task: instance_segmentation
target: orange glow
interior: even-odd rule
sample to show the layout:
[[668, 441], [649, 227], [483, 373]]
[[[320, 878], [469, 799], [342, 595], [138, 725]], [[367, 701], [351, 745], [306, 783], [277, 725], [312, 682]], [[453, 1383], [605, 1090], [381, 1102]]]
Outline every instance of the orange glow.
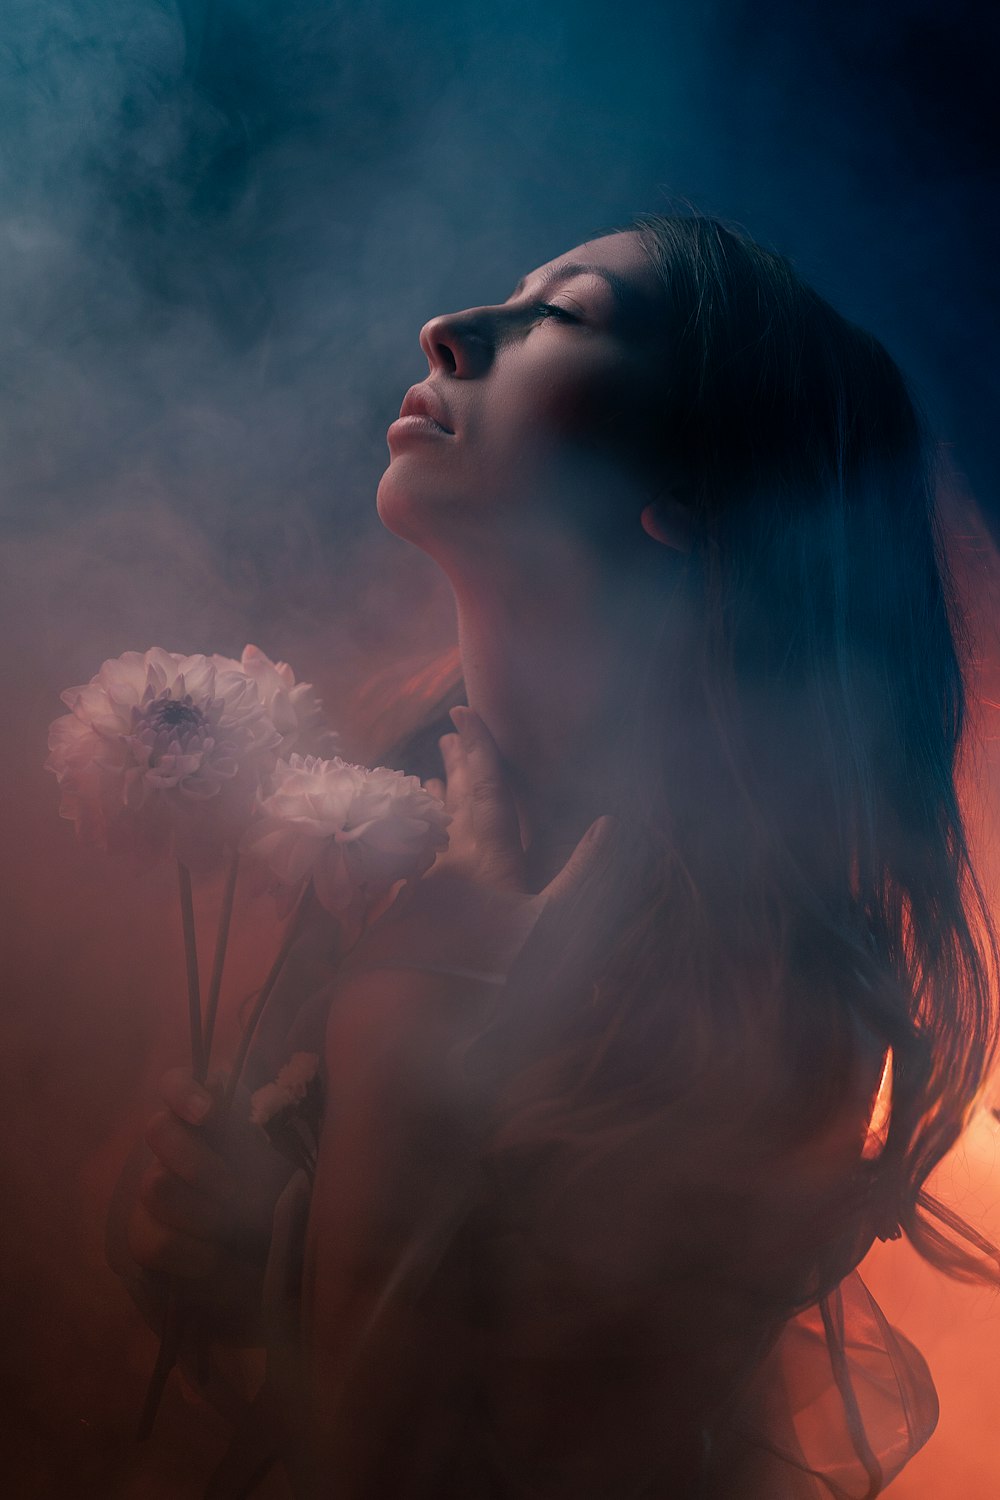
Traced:
[[863, 1159], [870, 1160], [880, 1156], [885, 1146], [892, 1107], [893, 1055], [891, 1047], [887, 1052], [879, 1084], [868, 1125], [862, 1153]]
[[[227, 1441], [228, 1429], [195, 1391], [172, 1384], [155, 1435], [141, 1452], [132, 1441], [139, 1402], [157, 1341], [106, 1264], [103, 1238], [114, 1180], [157, 1104], [157, 1075], [187, 1055], [172, 887], [154, 875], [137, 883], [123, 866], [74, 845], [70, 828], [57, 818], [52, 780], [42, 770], [47, 722], [60, 712], [58, 690], [108, 655], [158, 639], [185, 649], [224, 649], [260, 635], [258, 619], [240, 614], [223, 587], [204, 585], [196, 619], [189, 619], [196, 551], [149, 508], [137, 517], [134, 555], [144, 555], [155, 535], [156, 587], [131, 581], [123, 520], [114, 550], [104, 522], [82, 523], [67, 543], [34, 540], [13, 545], [3, 611], [6, 673], [0, 747], [12, 797], [0, 860], [9, 910], [0, 1041], [12, 1066], [6, 1086], [4, 1275], [8, 1367], [6, 1493], [177, 1500], [198, 1493]], [[942, 1399], [940, 1428], [888, 1491], [892, 1500], [994, 1500], [999, 1495], [1000, 1300], [994, 1292], [951, 1282], [925, 1264], [904, 1241], [875, 1244], [861, 1270], [890, 1320], [923, 1350]], [[376, 723], [383, 743], [392, 743], [391, 689], [403, 676], [393, 664], [402, 652], [420, 652], [428, 668], [408, 689], [427, 704], [448, 687], [451, 602], [428, 570], [393, 565], [382, 551], [336, 594], [328, 617], [297, 639], [289, 629], [262, 642], [322, 688], [352, 754], [364, 755], [361, 724]], [[953, 562], [979, 641], [972, 693], [980, 751], [967, 762], [962, 786], [977, 869], [988, 892], [1000, 886], [1000, 726], [1000, 654], [991, 557], [981, 539], [957, 544]], [[930, 1187], [983, 1233], [1000, 1242], [1000, 1125], [984, 1108]], [[234, 1042], [238, 1001], [257, 984], [275, 946], [276, 923], [248, 898], [239, 908], [218, 1055]], [[872, 1150], [892, 1101], [891, 1058], [887, 1060], [867, 1131]], [[375, 630], [390, 595], [411, 626], [411, 636]], [[208, 886], [196, 893], [205, 930], [214, 930], [219, 891]]]

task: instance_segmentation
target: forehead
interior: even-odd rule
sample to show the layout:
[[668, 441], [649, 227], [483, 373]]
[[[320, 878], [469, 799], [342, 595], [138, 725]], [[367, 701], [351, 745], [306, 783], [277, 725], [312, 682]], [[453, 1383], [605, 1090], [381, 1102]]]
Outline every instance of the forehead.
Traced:
[[611, 234], [584, 242], [547, 262], [529, 275], [546, 279], [564, 266], [593, 265], [621, 277], [636, 291], [655, 301], [658, 291], [657, 275], [637, 231], [630, 230]]

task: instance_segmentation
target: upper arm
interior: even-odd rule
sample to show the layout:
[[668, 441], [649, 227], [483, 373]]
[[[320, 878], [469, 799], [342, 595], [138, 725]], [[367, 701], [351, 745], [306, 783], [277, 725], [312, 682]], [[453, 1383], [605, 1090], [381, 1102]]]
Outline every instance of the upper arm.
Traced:
[[311, 1254], [318, 1298], [327, 1304], [355, 1294], [360, 1284], [373, 1284], [391, 1269], [437, 1197], [467, 1171], [477, 1146], [475, 1105], [464, 1085], [454, 1049], [473, 1023], [477, 998], [464, 980], [414, 971], [383, 969], [356, 974], [334, 991], [326, 1037], [327, 1107], [320, 1144], [310, 1230]]
[[387, 966], [354, 974], [333, 990], [325, 1039], [325, 1061], [329, 1098], [326, 1122], [327, 1133], [349, 1130], [362, 1121], [378, 1127], [381, 1138], [410, 1133], [434, 1117], [462, 1115], [464, 1105], [460, 1069], [455, 1060], [455, 1048], [475, 1023], [477, 997], [464, 977]]
[[380, 970], [354, 976], [334, 992], [326, 1041], [328, 1099], [310, 1214], [303, 1293], [311, 1376], [317, 1398], [315, 1437], [326, 1475], [335, 1475], [349, 1494], [352, 1474], [374, 1472], [382, 1461], [388, 1434], [396, 1434], [396, 1402], [410, 1403], [461, 1360], [462, 1334], [459, 1290], [450, 1283], [445, 1305], [425, 1306], [419, 1292], [467, 1207], [478, 1142], [476, 1111], [466, 1092], [453, 1054], [456, 1042], [466, 1034], [478, 997], [457, 979], [408, 971]]

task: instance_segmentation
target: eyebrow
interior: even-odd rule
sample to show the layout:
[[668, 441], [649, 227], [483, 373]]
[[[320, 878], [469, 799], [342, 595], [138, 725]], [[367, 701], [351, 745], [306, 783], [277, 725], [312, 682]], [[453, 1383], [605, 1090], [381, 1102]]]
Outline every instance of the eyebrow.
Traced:
[[[621, 311], [631, 315], [648, 310], [645, 299], [637, 289], [619, 274], [603, 266], [589, 263], [566, 262], [549, 271], [541, 282], [540, 290], [544, 291], [557, 282], [588, 274], [600, 277], [611, 287]], [[527, 278], [523, 276], [514, 288], [512, 296], [518, 296], [526, 288]]]
[[[561, 266], [556, 266], [542, 279], [538, 292], [543, 293], [558, 282], [569, 281], [577, 276], [599, 276], [612, 290], [615, 295], [616, 319], [623, 332], [634, 333], [644, 331], [655, 313], [648, 298], [633, 283], [604, 266], [594, 266], [583, 261], [564, 261]], [[528, 284], [528, 278], [522, 276], [510, 296], [518, 297]]]

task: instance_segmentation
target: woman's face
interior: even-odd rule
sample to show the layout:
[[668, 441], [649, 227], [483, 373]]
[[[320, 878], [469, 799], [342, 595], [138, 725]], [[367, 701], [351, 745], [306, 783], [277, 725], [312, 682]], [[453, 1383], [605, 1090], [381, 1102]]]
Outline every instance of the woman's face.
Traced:
[[505, 302], [435, 317], [423, 327], [419, 340], [430, 365], [427, 379], [407, 393], [400, 418], [388, 431], [390, 462], [378, 489], [379, 514], [386, 526], [439, 558], [472, 545], [481, 556], [484, 541], [497, 544], [551, 523], [595, 539], [639, 528], [639, 514], [655, 490], [657, 410], [664, 385], [664, 313], [658, 279], [635, 232], [623, 232], [588, 242], [528, 274]]

